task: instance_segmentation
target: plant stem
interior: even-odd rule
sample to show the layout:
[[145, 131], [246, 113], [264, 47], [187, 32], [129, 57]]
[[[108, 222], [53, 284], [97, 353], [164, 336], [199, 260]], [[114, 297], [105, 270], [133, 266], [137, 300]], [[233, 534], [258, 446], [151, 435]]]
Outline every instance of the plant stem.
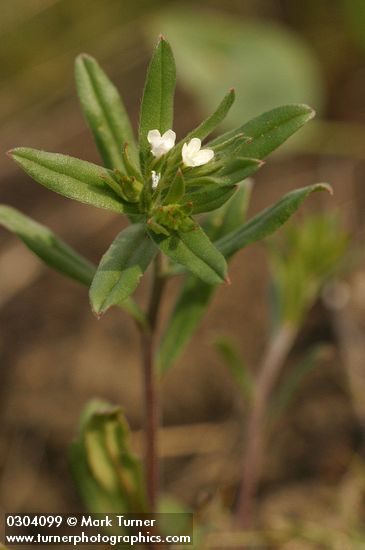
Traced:
[[144, 382], [144, 419], [145, 441], [145, 475], [149, 508], [150, 512], [155, 512], [158, 494], [159, 476], [157, 443], [158, 431], [160, 420], [159, 391], [159, 383], [154, 361], [155, 347], [155, 341], [159, 309], [163, 292], [165, 279], [161, 275], [161, 257], [157, 256], [154, 263], [153, 279], [147, 315], [148, 321], [147, 325], [141, 328], [141, 340]]
[[297, 332], [295, 325], [283, 324], [272, 336], [265, 351], [258, 373], [255, 385], [255, 393], [247, 421], [246, 442], [246, 449], [244, 454], [243, 473], [236, 520], [240, 527], [247, 528], [251, 526], [253, 513], [254, 501], [258, 484], [261, 474], [265, 448], [265, 433], [266, 415], [270, 397], [283, 365], [293, 345]]

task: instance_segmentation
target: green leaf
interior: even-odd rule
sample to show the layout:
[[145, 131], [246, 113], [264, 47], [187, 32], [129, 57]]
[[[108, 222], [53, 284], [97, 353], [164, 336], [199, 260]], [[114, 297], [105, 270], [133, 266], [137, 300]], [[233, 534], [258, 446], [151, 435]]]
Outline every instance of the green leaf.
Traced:
[[212, 211], [217, 209], [220, 207], [230, 199], [237, 189], [237, 185], [210, 185], [193, 192], [186, 193], [184, 197], [184, 202], [192, 203], [192, 213], [195, 214]]
[[121, 304], [137, 287], [140, 279], [155, 255], [157, 251], [156, 247], [147, 235], [145, 226], [142, 224], [134, 224], [129, 226], [118, 235], [102, 258], [92, 283], [90, 290], [90, 299], [93, 311], [97, 314], [103, 313], [112, 306]]
[[251, 158], [243, 158], [237, 157], [228, 161], [225, 167], [219, 172], [218, 176], [227, 184], [235, 184], [240, 182], [244, 180], [248, 177], [254, 174], [263, 164], [263, 162], [259, 160]]
[[236, 129], [222, 135], [209, 143], [208, 146], [213, 148], [236, 135], [242, 133], [251, 137], [249, 142], [244, 142], [235, 153], [239, 156], [248, 157], [262, 159], [276, 149], [307, 122], [313, 118], [315, 114], [314, 110], [308, 106], [303, 104], [293, 104], [279, 107], [265, 113], [255, 118]]
[[147, 140], [147, 135], [150, 130], [157, 129], [162, 134], [173, 127], [173, 105], [176, 80], [176, 71], [174, 57], [169, 43], [161, 36], [148, 70], [141, 106], [139, 133], [140, 155], [142, 167], [143, 169], [150, 150], [150, 146]]
[[331, 187], [326, 184], [320, 183], [295, 190], [282, 197], [277, 203], [261, 212], [244, 225], [216, 241], [215, 244], [222, 254], [227, 257], [232, 255], [239, 250], [252, 243], [265, 238], [282, 226], [298, 209], [304, 200], [314, 192], [321, 191], [326, 191], [331, 192]]
[[151, 237], [164, 254], [176, 262], [182, 265], [201, 279], [210, 284], [217, 284], [227, 280], [227, 265], [225, 260], [221, 253], [217, 250], [203, 231], [199, 226], [195, 226], [195, 228], [189, 231], [183, 232], [174, 231], [170, 236], [158, 235], [151, 230], [149, 233]]
[[173, 204], [178, 203], [185, 193], [185, 183], [183, 175], [180, 169], [178, 169], [177, 173], [170, 186], [167, 194], [162, 204]]
[[228, 368], [233, 378], [237, 384], [245, 398], [251, 401], [254, 395], [254, 380], [248, 368], [241, 355], [232, 341], [223, 337], [215, 339], [214, 345], [219, 353], [225, 364]]
[[[90, 286], [96, 271], [96, 266], [75, 251], [68, 245], [54, 234], [51, 230], [11, 207], [4, 205], [0, 205], [0, 224], [8, 230], [16, 234], [30, 250], [49, 266], [59, 272], [88, 287]], [[144, 314], [137, 304], [132, 298], [127, 298], [123, 303], [119, 304], [121, 308], [131, 315], [137, 322], [143, 325], [146, 321]]]
[[25, 245], [48, 265], [63, 274], [87, 286], [91, 283], [95, 270], [95, 266], [76, 252], [62, 240], [57, 237], [51, 230], [21, 213], [12, 207], [0, 205], [0, 224], [7, 229], [15, 234], [23, 241]]
[[[216, 286], [204, 282], [190, 273], [186, 278], [169, 319], [158, 350], [157, 361], [160, 371], [165, 372], [171, 367], [187, 345], [208, 307], [214, 293]], [[246, 213], [251, 184], [246, 180], [240, 187], [236, 194], [218, 210], [209, 214], [205, 223], [205, 227], [212, 238], [220, 237], [242, 225]]]
[[112, 512], [116, 513], [127, 512], [146, 512], [147, 508], [141, 464], [131, 451], [129, 441], [129, 429], [123, 413], [121, 409], [99, 400], [94, 400], [88, 404], [82, 415], [78, 437], [71, 446], [69, 456], [72, 473], [79, 492], [89, 511], [99, 513]]
[[122, 157], [122, 147], [128, 142], [130, 155], [137, 162], [138, 155], [132, 128], [126, 111], [117, 89], [108, 78], [95, 59], [88, 55], [83, 54], [77, 57], [75, 65], [75, 73], [77, 89], [83, 113], [89, 125], [104, 163], [109, 168], [125, 169]]
[[114, 177], [112, 172], [95, 164], [72, 157], [54, 153], [50, 153], [29, 148], [16, 148], [9, 152], [15, 161], [37, 182], [51, 190], [66, 197], [88, 204], [120, 213], [136, 213], [136, 207], [123, 201], [106, 182]]

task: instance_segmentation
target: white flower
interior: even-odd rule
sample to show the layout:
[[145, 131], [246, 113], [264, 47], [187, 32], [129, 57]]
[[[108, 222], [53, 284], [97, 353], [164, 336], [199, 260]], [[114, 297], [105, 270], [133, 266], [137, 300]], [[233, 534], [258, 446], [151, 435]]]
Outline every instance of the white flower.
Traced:
[[159, 172], [157, 175], [156, 171], [152, 170], [151, 172], [152, 188], [152, 189], [156, 189], [160, 180], [161, 176], [161, 175]]
[[185, 165], [191, 167], [195, 167], [203, 165], [207, 163], [214, 158], [214, 151], [210, 149], [201, 149], [201, 140], [198, 138], [192, 138], [189, 143], [184, 143], [182, 150], [182, 155], [183, 161]]
[[173, 148], [175, 144], [176, 136], [175, 132], [171, 129], [167, 130], [161, 137], [159, 130], [155, 129], [149, 131], [147, 137], [148, 142], [151, 144], [151, 151], [154, 157], [159, 158]]

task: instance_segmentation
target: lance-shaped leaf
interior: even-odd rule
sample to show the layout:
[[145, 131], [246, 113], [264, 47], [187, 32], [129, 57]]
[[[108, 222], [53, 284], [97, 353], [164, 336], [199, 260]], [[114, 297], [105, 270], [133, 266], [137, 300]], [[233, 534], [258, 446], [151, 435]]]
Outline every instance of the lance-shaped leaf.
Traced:
[[154, 233], [151, 229], [149, 233], [151, 237], [164, 254], [170, 258], [175, 262], [182, 265], [201, 279], [210, 284], [217, 284], [229, 279], [227, 278], [227, 265], [225, 259], [212, 243], [201, 228], [197, 225], [191, 231], [175, 231], [169, 236]]
[[14, 208], [4, 205], [0, 205], [0, 225], [14, 233], [23, 241], [25, 245], [48, 265], [56, 270], [81, 283], [87, 285], [91, 283], [95, 270], [94, 265], [76, 252], [62, 240], [58, 238], [51, 230], [21, 213]]
[[140, 153], [142, 168], [149, 153], [150, 146], [147, 140], [147, 135], [150, 130], [157, 129], [162, 134], [173, 126], [173, 105], [176, 80], [176, 69], [173, 54], [169, 43], [161, 36], [148, 70], [142, 101], [141, 105], [139, 135]]
[[95, 59], [88, 55], [83, 54], [77, 57], [75, 65], [75, 74], [77, 89], [82, 109], [85, 117], [91, 130], [104, 163], [109, 168], [125, 169], [122, 157], [122, 147], [128, 142], [129, 152], [134, 161], [138, 160], [137, 150], [130, 121], [118, 91], [101, 68]]
[[90, 299], [93, 311], [97, 314], [103, 313], [111, 306], [121, 304], [137, 287], [140, 279], [155, 255], [157, 251], [156, 247], [147, 235], [144, 224], [134, 224], [129, 226], [118, 235], [102, 258], [92, 283], [90, 290]]
[[230, 199], [237, 189], [237, 185], [215, 185], [217, 184], [204, 187], [194, 192], [187, 192], [184, 197], [184, 202], [192, 203], [192, 213], [195, 214], [209, 212], [217, 209]]
[[[88, 287], [90, 286], [96, 271], [96, 266], [79, 254], [61, 239], [54, 234], [50, 229], [35, 221], [13, 208], [5, 205], [0, 205], [0, 225], [17, 235], [29, 249], [41, 259], [48, 266], [78, 282]], [[119, 306], [124, 310], [130, 314], [137, 322], [143, 325], [146, 321], [145, 316], [137, 304], [133, 299], [129, 297]]]
[[137, 213], [136, 206], [125, 202], [115, 193], [107, 182], [113, 178], [112, 172], [95, 164], [62, 154], [50, 153], [29, 148], [16, 148], [9, 152], [15, 161], [37, 182], [51, 190], [66, 197], [88, 204], [120, 213]]
[[265, 238], [282, 226], [297, 210], [305, 199], [314, 192], [321, 191], [332, 191], [329, 185], [321, 183], [301, 188], [293, 191], [289, 193], [272, 206], [266, 209], [251, 219], [248, 223], [225, 236], [219, 239], [215, 244], [225, 257], [229, 257], [239, 250], [252, 243]]
[[[220, 145], [225, 141], [241, 133], [250, 136], [251, 139], [243, 143], [236, 152], [236, 155], [261, 159], [276, 149], [293, 134], [307, 122], [313, 118], [316, 112], [308, 106], [301, 104], [293, 104], [279, 107], [265, 113], [255, 118], [238, 128], [224, 134], [210, 142], [208, 146], [213, 148]], [[226, 148], [225, 153], [229, 153], [235, 147], [232, 145]]]
[[140, 462], [131, 451], [129, 441], [129, 428], [121, 409], [104, 402], [96, 400], [89, 403], [82, 414], [78, 437], [71, 446], [69, 456], [72, 473], [78, 490], [88, 510], [97, 513], [107, 512], [120, 513], [126, 512], [139, 513], [147, 511], [146, 498], [144, 487], [142, 469]]
[[[165, 372], [171, 367], [187, 345], [205, 313], [217, 286], [206, 283], [190, 273], [186, 278], [169, 319], [158, 352], [157, 360], [160, 371]], [[246, 180], [240, 187], [236, 194], [222, 207], [218, 210], [210, 213], [204, 223], [204, 227], [211, 238], [215, 239], [224, 235], [240, 226], [244, 220], [250, 195], [251, 183]]]

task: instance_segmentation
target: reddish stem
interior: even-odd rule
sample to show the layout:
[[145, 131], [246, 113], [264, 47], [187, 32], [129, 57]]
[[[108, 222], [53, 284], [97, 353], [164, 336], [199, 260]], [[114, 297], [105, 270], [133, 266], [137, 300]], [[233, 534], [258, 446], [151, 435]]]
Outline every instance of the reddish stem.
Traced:
[[150, 511], [155, 513], [157, 504], [159, 481], [158, 452], [158, 432], [160, 421], [159, 387], [158, 378], [154, 362], [155, 348], [155, 340], [159, 309], [163, 292], [164, 284], [164, 279], [161, 275], [161, 259], [159, 255], [155, 261], [152, 287], [148, 309], [148, 322], [147, 326], [141, 329], [141, 340], [143, 367], [144, 385], [144, 418], [145, 440], [145, 475], [146, 481], [148, 502]]

